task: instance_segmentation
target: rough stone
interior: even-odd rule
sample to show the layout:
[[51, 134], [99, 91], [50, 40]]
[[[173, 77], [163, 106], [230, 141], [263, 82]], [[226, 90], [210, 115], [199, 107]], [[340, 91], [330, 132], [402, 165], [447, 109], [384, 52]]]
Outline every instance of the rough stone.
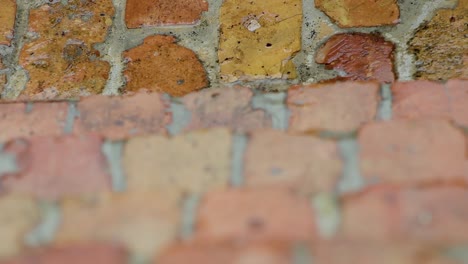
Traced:
[[2, 7], [0, 10], [0, 45], [9, 45], [13, 36], [14, 27], [16, 12], [16, 1], [14, 0], [2, 0], [0, 2], [0, 6]]
[[64, 98], [75, 97], [99, 93], [103, 90], [108, 77], [110, 67], [108, 63], [101, 60], [99, 52], [93, 48], [94, 44], [104, 41], [109, 27], [112, 23], [112, 18], [114, 14], [114, 9], [111, 0], [94, 1], [90, 0], [71, 0], [67, 1], [55, 1], [30, 11], [29, 20], [29, 29], [34, 35], [31, 40], [25, 44], [20, 53], [19, 64], [28, 71], [30, 79], [20, 97], [39, 99]]
[[124, 73], [127, 80], [126, 91], [136, 91], [142, 89], [146, 89], [157, 92], [165, 92], [174, 96], [181, 96], [208, 86], [208, 80], [204, 68], [193, 51], [175, 43], [175, 38], [171, 36], [158, 35], [147, 37], [143, 44], [134, 48], [124, 52], [124, 57], [128, 60], [127, 67]]
[[301, 50], [302, 2], [298, 0], [253, 0], [246, 3], [242, 0], [226, 0], [223, 4], [220, 11], [220, 39], [218, 55], [221, 69], [221, 80], [225, 82], [247, 79], [277, 78], [292, 79], [297, 77], [295, 66], [292, 60], [295, 54]]
[[208, 3], [204, 0], [147, 0], [143, 1], [139, 0], [127, 0], [126, 7], [125, 20], [128, 28], [137, 28], [147, 26], [176, 25], [187, 25], [194, 24], [200, 20], [202, 12], [208, 11]]
[[378, 35], [359, 33], [344, 33], [334, 35], [323, 45], [318, 49], [316, 57], [316, 63], [325, 64], [325, 68], [330, 70], [332, 69], [338, 71], [339, 75], [336, 79], [341, 80], [375, 80], [381, 82], [389, 83], [393, 82], [396, 78], [394, 71], [394, 59], [393, 52], [395, 48], [394, 44], [385, 40], [384, 38]]

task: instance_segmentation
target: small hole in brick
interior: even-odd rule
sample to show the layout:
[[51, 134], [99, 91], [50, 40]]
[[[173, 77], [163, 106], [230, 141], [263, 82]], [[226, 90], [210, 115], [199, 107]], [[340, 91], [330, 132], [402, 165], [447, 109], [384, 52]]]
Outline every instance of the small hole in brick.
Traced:
[[272, 47], [272, 44], [271, 43], [267, 43], [266, 46], [266, 47], [270, 48], [268, 47]]
[[178, 79], [180, 80], [177, 80], [177, 84], [180, 85], [184, 84], [185, 82], [186, 81], [182, 79]]
[[212, 98], [216, 98], [221, 94], [217, 93], [215, 93], [211, 95]]
[[256, 218], [251, 218], [248, 222], [248, 227], [253, 230], [258, 230], [263, 229], [264, 225], [264, 221], [262, 219]]

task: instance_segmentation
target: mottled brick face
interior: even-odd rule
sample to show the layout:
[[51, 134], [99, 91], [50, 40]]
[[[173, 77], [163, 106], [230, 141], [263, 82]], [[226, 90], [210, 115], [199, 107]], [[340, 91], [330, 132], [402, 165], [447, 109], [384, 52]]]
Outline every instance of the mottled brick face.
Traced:
[[14, 0], [1, 0], [0, 3], [1, 8], [0, 11], [0, 44], [3, 45], [7, 44], [6, 45], [10, 44], [11, 40], [13, 36], [13, 32], [15, 20], [16, 12], [16, 1]]

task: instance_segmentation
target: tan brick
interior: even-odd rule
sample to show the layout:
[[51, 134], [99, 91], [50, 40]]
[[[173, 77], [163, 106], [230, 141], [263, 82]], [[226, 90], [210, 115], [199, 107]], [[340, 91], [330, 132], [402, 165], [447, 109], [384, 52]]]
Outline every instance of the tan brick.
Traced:
[[146, 26], [177, 25], [189, 25], [194, 24], [200, 20], [202, 12], [208, 11], [208, 3], [204, 0], [143, 0], [145, 1], [137, 0], [127, 0], [126, 7], [125, 20], [128, 28], [137, 28]]
[[155, 93], [139, 93], [134, 95], [121, 97], [94, 96], [86, 98], [78, 103], [79, 118], [74, 127], [75, 133], [94, 133], [99, 134], [108, 139], [116, 140], [138, 135], [157, 134], [166, 134], [166, 130], [165, 126], [169, 124], [171, 120], [171, 115], [167, 112], [168, 104], [163, 98], [161, 94]]
[[180, 216], [180, 210], [178, 206], [181, 198], [173, 193], [161, 192], [140, 192], [128, 192], [117, 194], [104, 194], [79, 200], [65, 200], [62, 204], [62, 217], [63, 221], [57, 232], [54, 244], [59, 245], [66, 245], [72, 243], [91, 241], [112, 242], [121, 244], [134, 253], [152, 256], [161, 250], [176, 238]]
[[0, 195], [0, 259], [13, 256], [19, 253], [22, 248], [25, 235], [34, 228], [35, 225], [40, 221], [39, 216], [39, 210], [37, 205], [33, 199], [24, 196], [10, 195]]
[[14, 0], [1, 0], [0, 2], [0, 6], [2, 7], [0, 11], [0, 45], [9, 45], [13, 36], [14, 27], [16, 12], [16, 1]]
[[378, 0], [374, 1], [362, 0], [317, 0], [314, 5], [325, 13], [341, 27], [345, 28], [354, 27], [369, 27], [395, 24], [399, 22], [399, 8], [396, 0]]
[[449, 96], [450, 101], [451, 113], [452, 119], [459, 125], [466, 127], [468, 127], [468, 80], [449, 80], [446, 85]]
[[227, 185], [230, 172], [231, 146], [231, 135], [227, 129], [214, 129], [213, 130], [196, 132], [170, 139], [160, 136], [143, 137], [131, 139], [125, 147], [123, 164], [126, 172], [128, 189], [137, 191], [146, 190], [152, 191], [171, 190], [182, 192], [193, 192], [198, 193], [214, 188], [222, 188]]
[[91, 1], [71, 0], [50, 4], [46, 4], [36, 9], [31, 10], [29, 18], [29, 30], [35, 33], [36, 37], [32, 41], [25, 44], [20, 53], [19, 64], [29, 72], [30, 79], [25, 89], [22, 93], [22, 97], [38, 99], [67, 98], [99, 93], [103, 90], [108, 77], [110, 66], [107, 62], [101, 61], [99, 52], [93, 48], [94, 44], [104, 41], [109, 27], [112, 23], [112, 18], [114, 14], [114, 9], [111, 0]]
[[325, 64], [326, 69], [338, 71], [339, 75], [335, 80], [375, 80], [381, 82], [389, 83], [393, 82], [396, 78], [393, 68], [394, 59], [393, 52], [395, 48], [394, 44], [385, 40], [384, 38], [378, 35], [359, 33], [342, 33], [333, 36], [323, 45], [317, 50], [316, 63]]
[[106, 167], [106, 161], [101, 151], [102, 138], [92, 136], [66, 136], [64, 137], [36, 137], [27, 141], [19, 140], [12, 141], [6, 144], [4, 148], [4, 152], [14, 155], [19, 168], [18, 172], [5, 175], [1, 178], [2, 189], [8, 192], [22, 193], [29, 194], [42, 199], [55, 199], [67, 196], [71, 196], [92, 193], [98, 191], [110, 190], [111, 186], [111, 180]]
[[356, 130], [362, 125], [375, 119], [380, 98], [379, 93], [379, 86], [375, 83], [345, 82], [347, 83], [322, 84], [306, 86], [297, 86], [289, 89], [287, 102], [290, 112], [291, 110], [290, 127], [290, 131], [316, 131], [320, 130], [344, 132]]
[[295, 66], [292, 60], [295, 54], [301, 50], [302, 0], [271, 0], [267, 1], [257, 0], [246, 2], [242, 0], [225, 0], [220, 11], [220, 39], [218, 56], [221, 69], [221, 80], [227, 82], [245, 79], [282, 78], [292, 79], [297, 77]]
[[251, 134], [244, 160], [245, 167], [244, 174], [246, 178], [246, 185], [254, 187], [263, 186], [278, 186], [289, 187], [302, 193], [309, 194], [325, 191], [333, 191], [336, 183], [342, 172], [342, 165], [339, 154], [337, 145], [334, 141], [320, 139], [315, 137], [285, 134], [284, 132], [270, 131], [259, 131]]
[[445, 121], [427, 120], [415, 120], [413, 121], [398, 121], [375, 123], [365, 126], [360, 132], [358, 139], [360, 146], [360, 165], [363, 175], [369, 183], [388, 183], [407, 186], [414, 186], [437, 183], [457, 183], [466, 184], [468, 173], [465, 168], [466, 163], [464, 146], [465, 142], [464, 135], [458, 130]]
[[127, 85], [125, 89], [128, 91], [136, 91], [142, 89], [146, 89], [157, 92], [165, 92], [174, 96], [181, 96], [208, 86], [208, 81], [205, 70], [203, 66], [193, 51], [175, 43], [175, 38], [171, 36], [156, 35], [148, 37], [145, 39], [143, 44], [134, 48], [124, 52], [124, 56], [128, 61], [127, 67], [124, 73], [127, 80]]
[[250, 104], [253, 94], [249, 88], [242, 87], [228, 88], [205, 90], [185, 96], [182, 100], [185, 106], [191, 113], [191, 121], [185, 130], [188, 131], [204, 128], [221, 127], [221, 126], [228, 127], [239, 132], [251, 131], [255, 129], [271, 127], [272, 123], [270, 116], [262, 110], [254, 110]]
[[198, 211], [198, 217], [196, 223], [196, 228], [195, 237], [206, 241], [210, 241], [214, 243], [224, 241], [272, 241], [276, 240], [285, 241], [300, 241], [310, 239], [318, 236], [312, 209], [307, 199], [300, 197], [286, 189], [238, 189], [208, 193], [203, 200]]
[[67, 103], [35, 103], [28, 107], [25, 103], [13, 103], [11, 104], [0, 104], [0, 142], [4, 142], [16, 138], [28, 138], [32, 136], [55, 136], [63, 134], [68, 108]]

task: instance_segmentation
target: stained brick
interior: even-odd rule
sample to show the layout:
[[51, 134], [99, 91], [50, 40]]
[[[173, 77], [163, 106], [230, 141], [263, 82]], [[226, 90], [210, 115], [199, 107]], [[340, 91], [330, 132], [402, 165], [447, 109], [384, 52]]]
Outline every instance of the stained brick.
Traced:
[[28, 232], [32, 230], [39, 221], [39, 210], [37, 205], [31, 198], [22, 196], [12, 195], [0, 195], [0, 232], [1, 236], [0, 251], [0, 259], [13, 256], [19, 253], [23, 246], [24, 237]]
[[54, 3], [46, 4], [36, 9], [31, 10], [29, 18], [29, 30], [33, 32], [35, 36], [32, 41], [25, 44], [20, 53], [19, 64], [29, 72], [30, 79], [25, 89], [22, 93], [22, 97], [41, 99], [76, 97], [86, 95], [100, 93], [103, 89], [108, 77], [110, 67], [108, 63], [99, 59], [100, 55], [98, 51], [93, 48], [94, 44], [104, 41], [109, 27], [112, 23], [112, 18], [114, 14], [114, 9], [111, 0], [91, 1], [72, 0], [68, 1], [53, 1]]
[[466, 184], [467, 175], [468, 171], [465, 170], [465, 141], [463, 133], [445, 121], [425, 120], [416, 120], [412, 121], [395, 121], [369, 124], [363, 128], [359, 135], [360, 151], [360, 165], [363, 175], [371, 185], [379, 182], [401, 185], [421, 185], [437, 183], [457, 183]]
[[67, 111], [68, 107], [66, 103], [35, 103], [29, 106], [22, 103], [15, 103], [13, 104], [0, 104], [0, 142], [4, 142], [14, 138], [27, 138], [33, 136], [56, 136], [62, 134], [64, 128], [67, 115]]
[[393, 58], [394, 44], [385, 40], [384, 38], [378, 35], [359, 33], [345, 33], [334, 35], [323, 45], [317, 50], [316, 63], [325, 64], [326, 69], [338, 71], [339, 75], [336, 80], [375, 80], [387, 83], [393, 82], [396, 78], [393, 69]]
[[0, 45], [9, 45], [13, 36], [13, 34], [16, 12], [16, 1], [14, 0], [1, 0], [0, 4], [2, 7], [0, 11]]
[[128, 61], [127, 67], [124, 73], [127, 80], [126, 91], [136, 91], [142, 89], [147, 89], [151, 91], [165, 92], [174, 96], [181, 96], [194, 91], [202, 89], [208, 85], [206, 73], [204, 68], [193, 51], [175, 43], [175, 38], [171, 36], [156, 35], [148, 37], [145, 39], [143, 44], [125, 52], [124, 55]]
[[125, 20], [128, 28], [136, 28], [144, 26], [165, 25], [187, 25], [194, 24], [200, 20], [202, 12], [208, 11], [208, 3], [204, 0], [148, 0], [144, 1], [134, 0], [128, 0], [126, 3], [126, 7]]
[[234, 190], [213, 192], [206, 195], [200, 206], [196, 223], [196, 230], [195, 237], [203, 240], [215, 242], [224, 241], [266, 241], [273, 240], [298, 241], [310, 239], [317, 236], [312, 209], [307, 199], [300, 198], [295, 194], [289, 191], [282, 189], [238, 189]]
[[306, 86], [297, 86], [289, 89], [287, 102], [290, 112], [291, 110], [290, 127], [290, 131], [312, 131], [323, 130], [344, 132], [356, 130], [363, 124], [373, 120], [376, 116], [379, 100], [379, 86], [375, 83], [346, 82], [346, 83], [323, 84]]
[[369, 27], [396, 24], [399, 20], [399, 8], [396, 0], [379, 0], [375, 1], [359, 0], [315, 0], [315, 6], [324, 12], [336, 22], [339, 26], [344, 28], [353, 27]]
[[251, 134], [244, 161], [245, 167], [246, 186], [287, 186], [302, 193], [310, 194], [323, 191], [332, 191], [342, 171], [342, 166], [336, 142], [325, 140], [310, 136], [289, 135], [278, 131], [260, 131]]
[[301, 50], [302, 2], [299, 0], [272, 0], [268, 1], [254, 0], [247, 4], [242, 0], [228, 0], [223, 2], [220, 12], [220, 39], [218, 56], [221, 69], [221, 80], [227, 82], [246, 79], [279, 78], [290, 79], [298, 77], [292, 59], [295, 54]]
[[446, 85], [449, 96], [451, 111], [451, 115], [453, 120], [458, 124], [465, 127], [468, 127], [468, 80], [449, 80]]
[[254, 110], [250, 105], [253, 94], [251, 90], [243, 87], [230, 88], [226, 88], [205, 90], [185, 96], [182, 100], [185, 106], [191, 112], [191, 121], [185, 130], [187, 131], [204, 128], [209, 128], [223, 126], [227, 126], [238, 132], [250, 131], [261, 128], [271, 127], [271, 117], [262, 110]]
[[102, 142], [101, 138], [93, 136], [67, 136], [63, 137], [35, 137], [27, 141], [21, 140], [15, 140], [6, 144], [4, 148], [4, 152], [14, 155], [20, 172], [4, 175], [1, 179], [1, 184], [4, 191], [30, 194], [36, 197], [46, 199], [54, 199], [67, 196], [86, 194], [110, 189], [110, 178], [107, 172], [106, 163], [105, 159], [101, 152], [101, 146]]
[[166, 134], [165, 126], [171, 121], [171, 116], [167, 113], [168, 103], [163, 98], [161, 94], [155, 93], [139, 93], [134, 95], [119, 97], [95, 96], [89, 97], [84, 99], [78, 103], [78, 108], [79, 118], [75, 124], [75, 133], [96, 133], [113, 140], [122, 139], [132, 136], [150, 134]]
[[199, 131], [170, 139], [160, 136], [133, 138], [127, 144], [124, 151], [124, 167], [126, 172], [128, 189], [137, 191], [144, 190], [154, 191], [169, 190], [184, 192], [202, 192], [214, 188], [222, 188], [226, 186], [230, 172], [231, 138], [229, 131], [225, 129], [213, 129], [208, 131]]
[[161, 192], [129, 192], [117, 194], [103, 194], [93, 197], [85, 198], [78, 200], [65, 200], [62, 204], [62, 223], [57, 232], [54, 244], [59, 245], [90, 241], [112, 242], [122, 244], [130, 251], [140, 255], [152, 256], [173, 241], [176, 237], [179, 224], [180, 214], [179, 204], [181, 198], [173, 193]]

